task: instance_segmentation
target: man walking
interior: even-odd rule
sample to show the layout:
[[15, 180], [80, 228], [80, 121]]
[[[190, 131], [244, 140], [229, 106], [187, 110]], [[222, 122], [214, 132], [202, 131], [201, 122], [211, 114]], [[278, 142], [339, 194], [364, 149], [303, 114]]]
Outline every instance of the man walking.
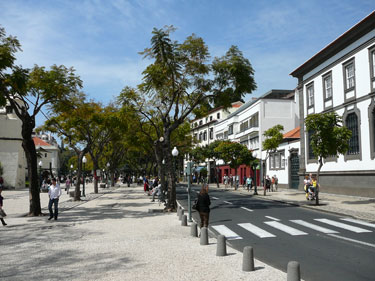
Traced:
[[[52, 179], [52, 183], [50, 186], [48, 191], [49, 199], [48, 209], [49, 209], [50, 216], [48, 220], [50, 220], [54, 217], [55, 220], [57, 220], [58, 214], [58, 202], [60, 195], [61, 197], [61, 192], [60, 185], [57, 183], [55, 178]], [[54, 211], [53, 213], [52, 206], [53, 204], [54, 206]]]

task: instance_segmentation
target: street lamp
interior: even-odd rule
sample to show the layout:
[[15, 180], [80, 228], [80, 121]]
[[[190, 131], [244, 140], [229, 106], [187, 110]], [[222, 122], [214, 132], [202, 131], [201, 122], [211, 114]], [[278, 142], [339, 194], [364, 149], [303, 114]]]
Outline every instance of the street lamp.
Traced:
[[72, 176], [73, 168], [73, 164], [71, 164], [70, 167], [70, 181], [72, 186], [73, 180], [73, 174]]
[[87, 159], [84, 155], [82, 159], [83, 165], [83, 197], [85, 197], [85, 165], [87, 161]]
[[107, 167], [107, 187], [109, 188], [108, 184], [109, 172], [110, 164], [108, 161], [106, 165]]
[[42, 167], [43, 163], [41, 159], [38, 164], [39, 166], [40, 180], [39, 188], [41, 188], [42, 184]]

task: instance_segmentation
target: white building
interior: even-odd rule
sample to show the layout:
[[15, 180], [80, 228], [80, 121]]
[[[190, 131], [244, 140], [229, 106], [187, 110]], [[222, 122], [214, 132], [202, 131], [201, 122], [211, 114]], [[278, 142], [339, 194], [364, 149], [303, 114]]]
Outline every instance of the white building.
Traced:
[[[253, 155], [257, 158], [265, 161], [267, 152], [262, 150], [262, 143], [264, 139], [263, 133], [268, 129], [278, 124], [282, 125], [285, 131], [290, 131], [298, 126], [299, 120], [298, 98], [294, 90], [271, 90], [262, 96], [252, 100], [241, 106], [238, 110], [231, 114], [224, 120], [216, 124], [214, 129], [215, 139], [222, 140], [228, 140], [240, 143], [246, 145], [249, 149], [253, 150]], [[250, 168], [243, 165], [238, 168], [237, 174], [240, 175], [240, 183], [242, 184], [243, 177], [251, 174]], [[223, 175], [236, 174], [228, 166], [224, 165], [220, 167], [220, 172], [221, 178]], [[262, 176], [258, 174], [257, 179]], [[259, 180], [256, 181], [260, 184]]]
[[299, 167], [300, 135], [300, 127], [298, 127], [286, 133], [285, 132], [283, 141], [278, 147], [277, 151], [270, 153], [267, 163], [267, 173], [271, 177], [275, 175], [278, 179], [279, 187], [288, 188], [298, 189], [299, 185]]
[[[60, 162], [59, 158], [60, 150], [57, 143], [53, 137], [49, 134], [43, 134], [38, 136], [32, 137], [38, 154], [38, 165], [39, 172], [44, 171], [44, 172], [49, 172], [48, 175], [52, 172], [54, 177], [58, 176], [60, 168]], [[41, 167], [39, 164], [42, 164]]]
[[216, 123], [227, 118], [227, 116], [237, 110], [243, 103], [239, 101], [232, 103], [231, 107], [225, 109], [221, 106], [210, 111], [205, 117], [201, 118], [197, 118], [190, 122], [191, 126], [191, 134], [198, 142], [197, 146], [204, 146], [210, 144], [214, 139], [214, 127]]
[[343, 122], [352, 132], [352, 136], [349, 142], [349, 150], [346, 154], [326, 159], [322, 168], [320, 182], [324, 191], [375, 197], [375, 51], [375, 11], [335, 40], [291, 73], [294, 77], [298, 78], [298, 89], [300, 96], [301, 136], [301, 146], [300, 177], [307, 173], [315, 173], [318, 168], [318, 164], [309, 145], [309, 135], [304, 126], [304, 119], [308, 114], [335, 111], [343, 118]]
[[4, 186], [10, 188], [25, 188], [25, 168], [27, 168], [26, 159], [22, 145], [21, 127], [22, 123], [9, 105], [0, 109], [0, 160], [3, 170]]

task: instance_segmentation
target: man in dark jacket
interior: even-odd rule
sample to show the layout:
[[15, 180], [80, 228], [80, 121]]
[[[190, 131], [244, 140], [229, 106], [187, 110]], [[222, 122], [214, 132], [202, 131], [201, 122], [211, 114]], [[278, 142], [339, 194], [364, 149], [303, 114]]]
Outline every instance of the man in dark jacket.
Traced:
[[199, 194], [198, 193], [197, 209], [200, 215], [200, 221], [201, 219], [200, 227], [208, 227], [209, 220], [210, 206], [209, 208], [211, 201], [210, 203], [210, 198], [208, 194], [208, 185], [203, 185]]

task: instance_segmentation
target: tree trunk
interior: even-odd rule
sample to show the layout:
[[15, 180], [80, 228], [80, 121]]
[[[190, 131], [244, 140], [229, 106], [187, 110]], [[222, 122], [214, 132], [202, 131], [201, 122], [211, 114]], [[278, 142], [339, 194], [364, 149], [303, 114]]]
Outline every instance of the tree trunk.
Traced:
[[30, 203], [29, 214], [31, 216], [37, 216], [41, 215], [40, 194], [40, 187], [38, 177], [37, 159], [37, 155], [35, 145], [33, 140], [31, 134], [33, 128], [28, 128], [24, 125], [22, 125], [22, 132], [23, 140], [22, 145], [26, 155], [28, 170], [28, 176], [30, 185], [29, 186], [29, 205]]
[[81, 179], [82, 163], [82, 159], [85, 153], [83, 152], [85, 151], [81, 151], [77, 153], [77, 180], [75, 188], [74, 199], [74, 201], [80, 201], [81, 194], [80, 189]]
[[176, 169], [175, 164], [175, 160], [171, 153], [170, 140], [169, 136], [168, 135], [165, 139], [164, 154], [166, 158], [166, 162], [168, 171], [168, 196], [167, 209], [174, 211], [177, 209], [176, 194], [176, 174], [175, 176]]
[[216, 160], [214, 159], [213, 163], [213, 167], [215, 179], [217, 186], [218, 189], [219, 187], [219, 181], [217, 168], [216, 164]]

